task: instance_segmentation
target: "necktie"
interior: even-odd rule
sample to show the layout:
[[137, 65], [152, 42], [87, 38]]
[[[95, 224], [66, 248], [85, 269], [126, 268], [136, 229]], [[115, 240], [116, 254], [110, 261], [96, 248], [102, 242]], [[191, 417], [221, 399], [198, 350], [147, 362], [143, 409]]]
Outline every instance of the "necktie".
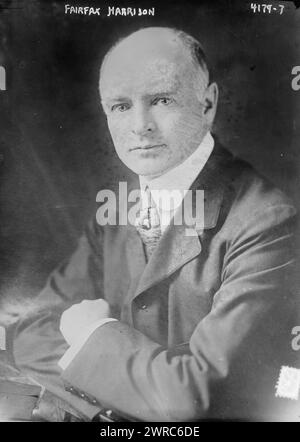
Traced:
[[158, 211], [151, 195], [148, 185], [145, 189], [145, 193], [147, 201], [147, 206], [141, 210], [138, 217], [136, 221], [136, 227], [144, 244], [144, 248], [147, 260], [149, 259], [157, 245], [161, 237], [160, 219]]

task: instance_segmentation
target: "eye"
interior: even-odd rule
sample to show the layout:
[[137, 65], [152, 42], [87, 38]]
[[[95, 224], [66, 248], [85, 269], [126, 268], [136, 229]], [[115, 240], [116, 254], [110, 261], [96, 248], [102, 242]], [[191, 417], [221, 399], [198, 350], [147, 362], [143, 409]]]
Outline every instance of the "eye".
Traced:
[[153, 102], [153, 105], [161, 105], [166, 106], [172, 103], [174, 101], [169, 97], [158, 97], [160, 98], [156, 98]]
[[129, 105], [125, 103], [121, 103], [119, 104], [114, 105], [111, 107], [111, 111], [113, 112], [117, 111], [118, 112], [124, 112], [129, 109]]

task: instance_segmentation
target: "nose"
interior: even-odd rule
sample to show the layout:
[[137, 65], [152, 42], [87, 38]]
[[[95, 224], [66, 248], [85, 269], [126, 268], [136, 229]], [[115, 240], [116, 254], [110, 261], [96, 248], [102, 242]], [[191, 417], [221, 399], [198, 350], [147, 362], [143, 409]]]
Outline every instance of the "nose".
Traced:
[[135, 111], [133, 116], [132, 127], [132, 132], [136, 135], [142, 136], [144, 135], [148, 135], [155, 131], [156, 125], [153, 119], [150, 111], [144, 107], [140, 106], [135, 109]]

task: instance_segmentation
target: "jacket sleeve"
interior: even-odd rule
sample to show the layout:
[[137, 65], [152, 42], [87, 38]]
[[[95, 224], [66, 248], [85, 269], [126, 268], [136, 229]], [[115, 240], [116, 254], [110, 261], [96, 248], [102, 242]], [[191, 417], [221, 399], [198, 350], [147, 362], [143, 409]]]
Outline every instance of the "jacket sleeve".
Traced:
[[79, 241], [76, 249], [69, 260], [64, 263], [51, 274], [44, 289], [34, 300], [35, 308], [28, 313], [18, 321], [13, 340], [13, 354], [16, 366], [23, 372], [28, 374], [43, 385], [50, 391], [73, 406], [87, 417], [94, 416], [98, 409], [66, 391], [61, 376], [61, 370], [57, 363], [68, 347], [59, 329], [60, 318], [63, 311], [73, 304], [85, 299], [94, 299], [102, 297], [102, 262], [101, 231], [97, 229], [97, 225], [90, 222]]
[[[247, 355], [246, 343], [254, 342], [254, 347], [263, 346], [264, 336], [260, 342], [256, 334], [259, 328], [266, 334], [268, 329], [263, 326], [274, 312], [280, 310], [285, 301], [287, 280], [294, 262], [293, 253], [293, 227], [295, 211], [293, 207], [288, 205], [277, 205], [255, 214], [247, 219], [237, 220], [233, 225], [231, 237], [226, 238], [226, 250], [223, 264], [222, 283], [215, 295], [212, 310], [198, 325], [194, 331], [188, 344], [180, 347], [166, 348], [151, 340], [137, 330], [121, 322], [108, 323], [94, 332], [63, 373], [63, 378], [78, 389], [92, 395], [106, 406], [139, 419], [149, 421], [189, 421], [204, 418], [212, 403], [212, 393], [215, 387], [227, 382], [235, 369], [234, 362], [238, 354], [242, 352]], [[236, 375], [243, 378], [243, 372]], [[262, 347], [262, 352], [268, 350]]]

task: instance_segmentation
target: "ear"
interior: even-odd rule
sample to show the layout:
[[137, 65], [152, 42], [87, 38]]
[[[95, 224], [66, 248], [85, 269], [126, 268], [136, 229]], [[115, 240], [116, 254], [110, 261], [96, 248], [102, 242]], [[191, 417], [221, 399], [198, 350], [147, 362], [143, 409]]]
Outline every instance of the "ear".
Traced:
[[216, 113], [218, 98], [219, 93], [217, 84], [214, 82], [210, 84], [209, 84], [206, 89], [203, 96], [204, 110], [204, 114], [207, 119], [208, 123], [212, 124]]

